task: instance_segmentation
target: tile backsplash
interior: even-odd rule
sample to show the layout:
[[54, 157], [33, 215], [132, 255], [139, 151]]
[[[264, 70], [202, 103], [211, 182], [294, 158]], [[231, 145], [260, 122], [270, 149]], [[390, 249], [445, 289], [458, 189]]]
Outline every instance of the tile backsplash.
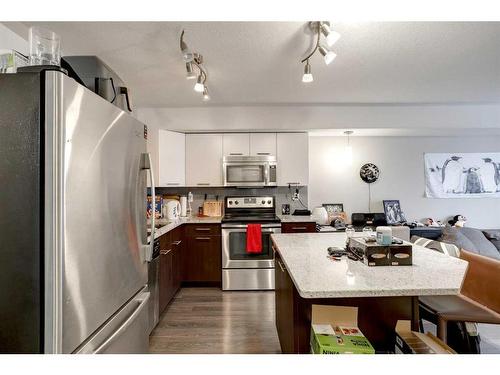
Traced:
[[213, 200], [218, 196], [219, 200], [223, 201], [226, 196], [253, 196], [266, 195], [275, 196], [276, 200], [276, 213], [281, 214], [282, 204], [290, 203], [290, 214], [296, 209], [305, 209], [308, 204], [308, 197], [307, 186], [299, 186], [300, 201], [306, 206], [305, 208], [299, 201], [294, 201], [291, 199], [296, 187], [286, 187], [264, 188], [235, 188], [213, 187], [156, 187], [156, 195], [183, 195], [187, 196], [188, 192], [192, 192], [193, 196], [192, 209], [195, 215], [198, 211], [198, 207], [202, 206], [206, 194], [208, 199]]

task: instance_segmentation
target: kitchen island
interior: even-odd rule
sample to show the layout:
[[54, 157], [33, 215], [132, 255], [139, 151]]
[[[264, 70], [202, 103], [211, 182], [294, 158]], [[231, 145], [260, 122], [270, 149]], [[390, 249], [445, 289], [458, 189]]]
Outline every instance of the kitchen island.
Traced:
[[427, 295], [453, 295], [459, 292], [467, 267], [467, 262], [418, 246], [413, 246], [413, 266], [396, 266], [370, 267], [360, 262], [353, 261], [344, 257], [339, 262], [327, 258], [327, 248], [331, 246], [345, 246], [346, 233], [302, 233], [300, 234], [273, 234], [272, 238], [276, 261], [275, 283], [276, 287], [276, 324], [283, 353], [310, 353], [309, 341], [311, 318], [311, 305], [318, 304], [358, 307], [358, 326], [378, 352], [390, 352], [394, 350], [395, 336], [394, 330], [397, 320], [411, 320], [413, 330], [418, 330], [418, 296]]

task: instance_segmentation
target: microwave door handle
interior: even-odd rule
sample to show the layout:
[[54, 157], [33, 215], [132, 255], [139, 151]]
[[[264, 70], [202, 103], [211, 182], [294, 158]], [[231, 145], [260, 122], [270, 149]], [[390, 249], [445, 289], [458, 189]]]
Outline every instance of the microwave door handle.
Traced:
[[[148, 170], [150, 178], [151, 186], [151, 194], [152, 200], [151, 204], [152, 208], [151, 219], [151, 226], [150, 243], [141, 243], [141, 248], [144, 260], [148, 262], [152, 260], [153, 249], [154, 247], [155, 225], [156, 202], [155, 197], [155, 182], [153, 173], [152, 168], [152, 164], [151, 157], [150, 153], [142, 153], [141, 156], [141, 170]], [[146, 227], [146, 232], [147, 230], [147, 224]], [[146, 237], [147, 239], [147, 232]]]
[[267, 185], [269, 184], [269, 171], [270, 167], [269, 164], [266, 163], [265, 165], [264, 172], [264, 184]]

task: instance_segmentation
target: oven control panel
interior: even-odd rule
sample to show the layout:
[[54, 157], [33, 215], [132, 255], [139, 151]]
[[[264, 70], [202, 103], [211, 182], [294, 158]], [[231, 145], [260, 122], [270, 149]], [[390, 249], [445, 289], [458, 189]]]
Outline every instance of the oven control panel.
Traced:
[[258, 197], [226, 197], [226, 208], [274, 208], [274, 197], [270, 196], [262, 196]]

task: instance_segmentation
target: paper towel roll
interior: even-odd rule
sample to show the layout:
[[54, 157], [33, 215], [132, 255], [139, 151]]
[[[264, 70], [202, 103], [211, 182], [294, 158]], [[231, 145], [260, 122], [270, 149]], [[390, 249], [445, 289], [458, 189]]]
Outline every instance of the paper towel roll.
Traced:
[[186, 196], [181, 196], [180, 199], [181, 211], [181, 215], [182, 217], [186, 217], [187, 215], [187, 200]]

